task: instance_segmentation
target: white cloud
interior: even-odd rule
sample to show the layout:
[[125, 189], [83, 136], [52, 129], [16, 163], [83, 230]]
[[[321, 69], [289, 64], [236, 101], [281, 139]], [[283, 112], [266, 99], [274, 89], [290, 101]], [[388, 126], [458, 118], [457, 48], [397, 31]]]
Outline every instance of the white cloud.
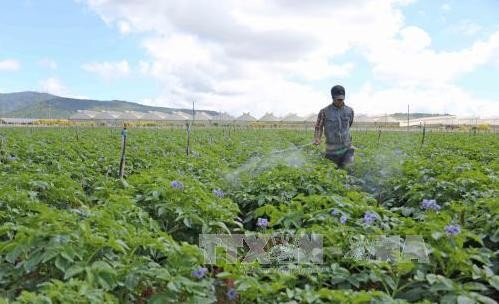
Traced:
[[69, 92], [69, 91], [65, 85], [58, 79], [54, 77], [51, 77], [40, 81], [39, 86], [40, 91], [43, 92], [52, 94], [60, 96], [68, 96]]
[[451, 9], [451, 5], [449, 3], [445, 3], [441, 5], [441, 9], [444, 11], [450, 11]]
[[473, 22], [470, 20], [461, 20], [457, 25], [450, 27], [450, 32], [454, 33], [459, 35], [472, 36], [476, 34], [482, 30], [482, 26]]
[[[358, 103], [361, 97], [376, 98], [380, 97], [392, 99], [368, 110], [395, 111], [399, 104], [405, 105], [410, 97], [402, 92], [417, 92], [418, 99], [410, 99], [416, 107], [437, 96], [438, 89], [449, 89], [456, 94], [460, 89], [453, 84], [456, 79], [482, 65], [499, 61], [499, 32], [462, 50], [450, 52], [433, 50], [431, 36], [418, 26], [405, 26], [401, 7], [414, 1], [401, 0], [311, 1], [287, 0], [257, 0], [251, 1], [219, 0], [216, 5], [206, 0], [163, 1], [155, 0], [133, 1], [105, 0], [87, 0], [88, 5], [99, 14], [106, 23], [117, 26], [122, 33], [141, 32], [146, 36], [141, 43], [146, 53], [147, 61], [139, 62], [138, 70], [163, 84], [161, 96], [147, 99], [147, 103], [167, 106], [172, 105], [189, 107], [192, 100], [196, 100], [200, 107], [231, 111], [235, 114], [250, 110], [257, 115], [270, 110], [280, 115], [290, 111], [304, 114], [318, 110], [330, 101], [328, 86], [319, 91], [312, 84], [316, 82], [340, 82], [346, 77], [356, 74], [357, 62], [340, 60], [353, 51], [362, 55], [371, 66], [375, 80], [385, 82], [392, 89], [382, 90], [376, 89], [369, 95], [364, 91], [351, 94], [353, 102]], [[100, 65], [91, 70], [110, 70], [110, 64], [104, 68]], [[467, 104], [454, 109], [468, 109]], [[483, 101], [488, 105], [494, 101]]]
[[58, 68], [57, 62], [51, 59], [45, 58], [39, 61], [39, 64], [40, 66], [45, 68], [54, 70]]
[[139, 61], [139, 70], [141, 74], [145, 75], [150, 73], [151, 67], [151, 63], [149, 62], [143, 61]]
[[452, 83], [456, 79], [482, 65], [493, 62], [499, 57], [499, 32], [495, 33], [485, 41], [478, 41], [468, 48], [452, 52], [437, 52], [431, 48], [431, 39], [427, 33], [418, 27], [405, 27], [400, 32], [401, 37], [385, 41], [384, 48], [372, 48], [367, 53], [367, 57], [373, 65], [373, 71], [377, 77], [390, 83], [396, 83], [401, 86], [411, 86], [420, 85], [424, 86], [430, 83], [439, 85]]
[[468, 115], [485, 116], [494, 113], [499, 113], [499, 100], [481, 100], [476, 98], [466, 91], [454, 85], [438, 85], [425, 88], [418, 87], [392, 88], [375, 90], [371, 84], [366, 83], [360, 91], [353, 94], [350, 99], [350, 103], [358, 113], [381, 114], [389, 114], [395, 112], [407, 112], [407, 105], [410, 105], [410, 112], [416, 112], [439, 113], [450, 113], [462, 115]]
[[118, 21], [117, 24], [119, 31], [123, 34], [127, 34], [131, 31], [131, 27], [129, 23], [125, 21]]
[[0, 71], [18, 71], [20, 68], [20, 64], [17, 60], [11, 59], [7, 59], [0, 61]]
[[50, 77], [39, 81], [38, 86], [38, 90], [41, 92], [47, 93], [59, 96], [64, 97], [79, 99], [87, 99], [89, 98], [83, 95], [73, 94], [62, 81], [55, 77]]
[[95, 73], [106, 80], [112, 80], [128, 76], [130, 73], [130, 68], [127, 60], [123, 60], [115, 62], [100, 62], [88, 63], [81, 66], [85, 71]]

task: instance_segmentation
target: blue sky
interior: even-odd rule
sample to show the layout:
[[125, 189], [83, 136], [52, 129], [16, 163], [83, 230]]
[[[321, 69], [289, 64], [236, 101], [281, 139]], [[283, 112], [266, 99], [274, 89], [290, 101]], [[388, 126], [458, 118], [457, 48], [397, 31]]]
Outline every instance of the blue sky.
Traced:
[[[454, 111], [461, 115], [484, 115], [497, 110], [499, 102], [499, 87], [494, 83], [499, 75], [498, 43], [492, 37], [499, 32], [499, 2], [486, 0], [476, 2], [419, 0], [401, 4], [396, 0], [382, 0], [390, 4], [377, 6], [371, 15], [374, 0], [360, 0], [359, 8], [346, 6], [338, 8], [328, 4], [312, 5], [304, 8], [292, 1], [283, 9], [279, 0], [249, 4], [220, 1], [218, 8], [203, 9], [203, 1], [188, 0], [181, 5], [174, 1], [99, 1], [23, 0], [18, 1], [3, 1], [0, 7], [0, 92], [11, 92], [28, 90], [43, 91], [68, 96], [108, 100], [119, 99], [164, 106], [183, 106], [195, 99], [202, 107], [236, 113], [250, 110], [259, 115], [269, 111], [283, 114], [287, 112], [312, 113], [329, 102], [327, 94], [332, 84], [341, 83], [346, 87], [352, 102], [362, 112], [398, 112], [410, 103], [418, 110], [429, 112]], [[426, 58], [437, 63], [434, 70], [423, 65], [410, 65], [412, 58], [416, 61]], [[340, 23], [318, 28], [313, 24], [322, 17], [324, 21], [338, 19]], [[365, 33], [358, 31], [358, 20], [365, 20]], [[277, 59], [271, 62], [263, 55], [274, 53]], [[292, 20], [299, 20], [308, 26], [295, 27]], [[479, 108], [474, 108], [472, 99], [478, 99]], [[369, 30], [378, 39], [371, 42]], [[277, 36], [267, 35], [272, 31], [278, 32]], [[301, 36], [306, 47], [301, 50]], [[331, 11], [330, 15], [322, 14], [327, 9]], [[265, 43], [273, 45], [265, 50]]]
[[[440, 51], [456, 51], [467, 47], [477, 40], [485, 40], [495, 32], [499, 31], [499, 2], [492, 0], [486, 0], [474, 2], [466, 1], [439, 1], [423, 0], [417, 2], [410, 6], [404, 11], [407, 24], [416, 25], [431, 34], [433, 48]], [[457, 82], [462, 88], [473, 93], [475, 97], [499, 100], [499, 86], [493, 84], [494, 80], [499, 76], [499, 69], [492, 67], [483, 66], [460, 77]], [[465, 32], [467, 27], [470, 32]]]
[[[132, 77], [116, 82], [104, 82], [96, 78], [94, 74], [82, 70], [81, 65], [88, 62], [126, 59], [131, 62], [136, 62], [144, 56], [136, 37], [130, 36], [124, 37], [115, 29], [108, 26], [93, 12], [88, 7], [73, 1], [69, 1], [47, 0], [49, 1], [13, 1], [3, 2], [0, 17], [2, 29], [0, 36], [0, 58], [15, 58], [21, 66], [18, 72], [0, 72], [0, 87], [5, 91], [40, 90], [40, 83], [45, 79], [53, 77], [60, 80], [68, 89], [69, 94], [101, 99], [118, 99], [141, 100], [144, 95], [157, 90], [154, 82], [138, 77]], [[45, 67], [40, 63], [45, 60], [50, 60], [56, 62], [57, 68], [53, 69]]]

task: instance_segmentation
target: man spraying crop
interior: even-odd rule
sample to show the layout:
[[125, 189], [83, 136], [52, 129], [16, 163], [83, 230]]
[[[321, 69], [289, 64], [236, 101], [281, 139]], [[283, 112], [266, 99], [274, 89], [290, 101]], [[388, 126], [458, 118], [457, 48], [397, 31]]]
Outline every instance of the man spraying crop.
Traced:
[[334, 162], [341, 168], [353, 162], [354, 149], [352, 145], [352, 138], [349, 130], [353, 122], [354, 114], [354, 110], [344, 104], [345, 96], [345, 88], [339, 84], [331, 88], [331, 94], [333, 102], [319, 112], [315, 128], [314, 145], [320, 145], [321, 141], [322, 133], [324, 133], [326, 141], [326, 150], [325, 157]]

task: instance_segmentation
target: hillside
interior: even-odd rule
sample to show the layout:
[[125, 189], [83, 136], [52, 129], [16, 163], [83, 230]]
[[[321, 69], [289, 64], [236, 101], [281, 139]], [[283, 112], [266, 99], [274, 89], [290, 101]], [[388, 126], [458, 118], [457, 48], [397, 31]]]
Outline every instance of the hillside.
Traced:
[[[116, 100], [108, 101], [104, 101], [61, 97], [44, 93], [32, 92], [21, 92], [15, 93], [0, 94], [0, 114], [5, 117], [28, 118], [66, 118], [80, 110], [90, 110], [99, 111], [103, 110], [114, 111], [125, 111], [130, 110], [142, 112], [152, 111], [156, 111], [168, 113], [174, 111], [181, 111], [190, 113], [192, 109], [185, 109], [148, 106], [132, 102]], [[213, 111], [204, 111], [210, 114], [217, 114]]]
[[[449, 116], [451, 115], [449, 114], [439, 114], [419, 113], [410, 113], [409, 115], [409, 119], [416, 119], [430, 117]], [[402, 121], [407, 119], [407, 113], [395, 113], [393, 114], [389, 115], [395, 119], [399, 120], [403, 120]]]
[[52, 99], [57, 97], [57, 96], [45, 93], [34, 92], [26, 91], [28, 92], [6, 93], [0, 93], [0, 115], [4, 116], [6, 114], [17, 110], [21, 108], [28, 107], [36, 103], [37, 103]]

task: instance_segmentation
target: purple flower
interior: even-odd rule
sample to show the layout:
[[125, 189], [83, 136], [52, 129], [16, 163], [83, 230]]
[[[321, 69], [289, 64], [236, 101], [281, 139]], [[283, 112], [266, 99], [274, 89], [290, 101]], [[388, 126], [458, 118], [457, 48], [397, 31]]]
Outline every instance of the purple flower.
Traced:
[[173, 181], [172, 183], [171, 181], [171, 186], [176, 189], [181, 190], [183, 190], [184, 186], [180, 181]]
[[370, 225], [377, 219], [377, 215], [374, 213], [368, 211], [366, 212], [365, 212], [363, 220], [365, 224]]
[[459, 225], [454, 225], [450, 224], [445, 227], [445, 232], [450, 235], [453, 236], [459, 234], [461, 229]]
[[224, 194], [225, 195], [223, 191], [220, 189], [214, 189], [212, 192], [214, 195], [220, 198], [224, 198]]
[[331, 215], [335, 215], [339, 214], [339, 211], [336, 209], [334, 209], [331, 211]]
[[426, 199], [422, 199], [424, 200], [421, 203], [421, 208], [426, 210], [430, 209], [432, 210], [439, 211], [441, 208], [442, 207], [438, 204], [437, 204], [435, 199], [429, 199], [431, 200]]
[[200, 279], [204, 277], [208, 270], [208, 269], [204, 267], [201, 267], [196, 270], [192, 272], [192, 276], [196, 277], [196, 278]]
[[257, 225], [258, 227], [267, 228], [269, 224], [267, 218], [258, 218], [257, 221]]
[[234, 288], [230, 288], [227, 293], [227, 297], [231, 300], [235, 300], [238, 294]]
[[343, 214], [340, 218], [340, 222], [341, 224], [345, 224], [347, 220], [347, 217], [344, 215]]

